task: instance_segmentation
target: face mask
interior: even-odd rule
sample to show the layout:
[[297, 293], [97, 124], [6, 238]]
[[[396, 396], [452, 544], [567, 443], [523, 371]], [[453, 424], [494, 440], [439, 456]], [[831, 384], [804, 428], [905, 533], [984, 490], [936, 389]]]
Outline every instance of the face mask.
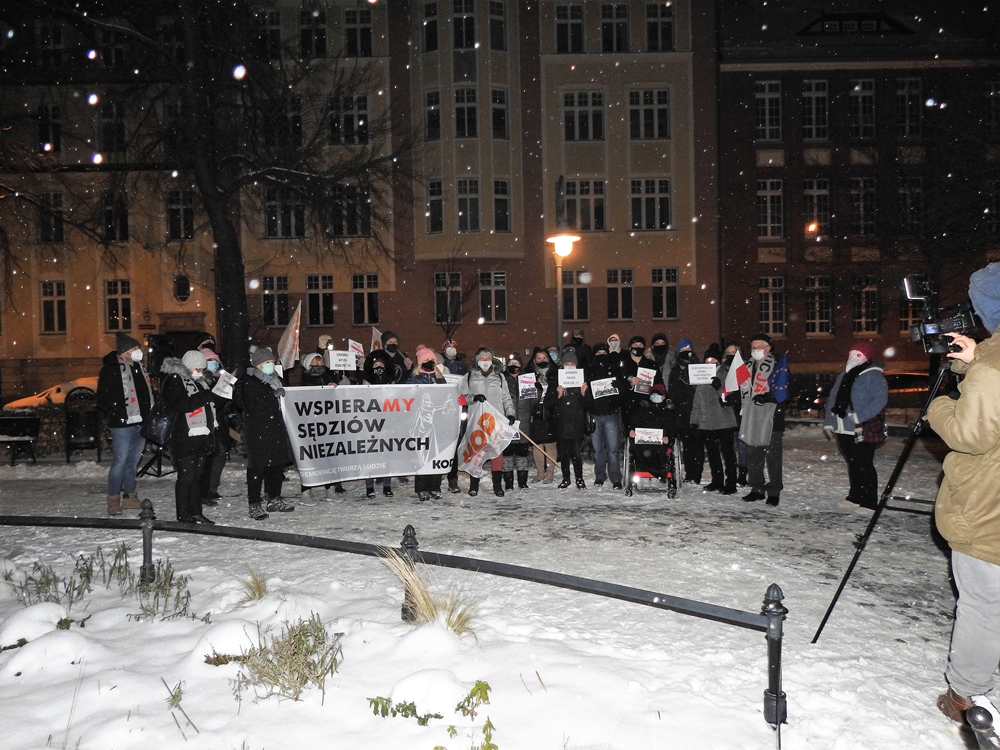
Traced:
[[385, 348], [387, 352], [391, 354], [395, 354], [398, 350], [398, 344], [388, 344]]
[[534, 362], [536, 369], [547, 369], [549, 365], [549, 360], [540, 360]]
[[260, 368], [262, 373], [266, 375], [273, 375], [275, 372], [275, 363], [269, 363], [264, 363]]
[[508, 364], [508, 370], [511, 372], [516, 374], [520, 369], [520, 365], [514, 362]]
[[662, 403], [663, 399], [663, 397], [659, 395], [652, 395], [649, 400], [653, 403], [657, 404]]
[[214, 372], [212, 373], [219, 371], [220, 367], [220, 363], [216, 360], [209, 360], [207, 363], [207, 367], [209, 371]]
[[866, 358], [861, 353], [851, 350], [845, 370], [850, 370], [866, 362]]
[[724, 363], [728, 366], [732, 363], [734, 359], [734, 355], [731, 354], [726, 356], [724, 359]]
[[635, 357], [640, 357], [643, 355], [644, 349], [636, 347], [630, 349], [631, 355]]
[[661, 357], [665, 355], [667, 351], [667, 345], [654, 345], [652, 348], [653, 353], [657, 356]]
[[426, 372], [432, 372], [435, 368], [435, 362], [428, 361], [421, 364], [420, 369]]
[[493, 364], [492, 360], [481, 360], [477, 362], [479, 367], [483, 372], [488, 372], [492, 368]]
[[324, 365], [314, 365], [309, 368], [310, 374], [317, 376], [322, 375], [325, 369]]
[[615, 352], [620, 351], [620, 341], [616, 340], [612, 340], [608, 342], [610, 351]]
[[191, 377], [195, 379], [203, 379], [205, 374], [201, 371], [191, 371]]
[[581, 338], [576, 337], [572, 338], [571, 342], [576, 348], [580, 347], [583, 342], [582, 338]]
[[765, 351], [761, 349], [751, 349], [751, 355], [753, 359], [759, 361], [763, 359], [766, 355]]
[[382, 379], [384, 375], [385, 371], [384, 367], [380, 367], [376, 368], [373, 368], [373, 376], [377, 379]]
[[608, 363], [609, 359], [609, 355], [603, 352], [595, 356], [595, 362], [600, 365], [604, 366]]
[[678, 353], [678, 359], [689, 360], [693, 357], [693, 352], [689, 351], [685, 351]]
[[457, 356], [457, 351], [455, 347], [447, 347], [445, 350], [445, 354], [448, 358], [453, 359]]
[[559, 360], [559, 353], [557, 352], [549, 352], [549, 354], [551, 361], [556, 362], [560, 361]]
[[141, 349], [136, 349], [130, 355], [131, 359], [135, 362], [141, 362], [143, 358], [143, 353]]

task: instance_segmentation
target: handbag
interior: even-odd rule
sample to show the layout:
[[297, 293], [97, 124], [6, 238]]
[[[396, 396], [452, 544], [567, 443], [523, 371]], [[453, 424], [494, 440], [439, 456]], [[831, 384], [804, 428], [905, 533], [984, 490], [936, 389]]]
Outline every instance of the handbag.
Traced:
[[585, 434], [593, 434], [596, 428], [596, 423], [594, 415], [589, 413], [585, 413], [585, 417], [584, 430]]
[[877, 447], [885, 443], [887, 430], [883, 410], [875, 416], [861, 423], [860, 426], [861, 433], [859, 442], [875, 445]]
[[162, 398], [158, 394], [148, 417], [144, 422], [141, 428], [140, 433], [146, 440], [162, 447], [168, 443], [172, 434], [177, 413], [163, 402]]

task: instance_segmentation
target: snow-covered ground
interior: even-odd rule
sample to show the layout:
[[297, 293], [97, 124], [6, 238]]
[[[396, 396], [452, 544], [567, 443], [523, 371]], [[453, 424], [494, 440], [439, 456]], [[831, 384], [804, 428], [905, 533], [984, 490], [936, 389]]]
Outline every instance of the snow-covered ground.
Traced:
[[[474, 637], [459, 638], [438, 624], [414, 628], [400, 622], [401, 584], [374, 558], [278, 545], [158, 531], [154, 551], [191, 579], [192, 611], [211, 620], [134, 621], [137, 605], [99, 587], [69, 612], [69, 630], [55, 629], [63, 611], [50, 605], [20, 606], [10, 584], [0, 582], [0, 649], [26, 637], [28, 645], [0, 652], [0, 746], [8, 750], [49, 747], [88, 749], [178, 747], [225, 749], [315, 748], [461, 750], [480, 746], [485, 716], [496, 726], [492, 741], [502, 750], [702, 748], [720, 750], [774, 747], [775, 735], [762, 719], [762, 696], [767, 683], [764, 635], [650, 608], [524, 582], [437, 568], [424, 571], [438, 591], [460, 590], [479, 603]], [[846, 504], [846, 467], [817, 427], [795, 427], [785, 437], [785, 490], [777, 509], [684, 486], [676, 499], [536, 484], [495, 499], [486, 485], [478, 498], [448, 494], [440, 501], [417, 503], [410, 484], [395, 485], [396, 497], [366, 500], [360, 481], [337, 499], [270, 516], [265, 528], [396, 546], [406, 523], [416, 526], [421, 549], [544, 568], [756, 612], [769, 583], [777, 582], [786, 594], [784, 678], [789, 717], [781, 736], [785, 749], [961, 748], [959, 732], [933, 706], [943, 682], [954, 602], [946, 553], [927, 515], [886, 511], [818, 644], [809, 643], [854, 551], [853, 542], [869, 521]], [[203, 657], [249, 647], [260, 626], [276, 628], [314, 613], [343, 637], [343, 664], [326, 683], [326, 695], [311, 689], [299, 700], [235, 701], [232, 686], [238, 665], [209, 666]], [[77, 460], [69, 467], [57, 459], [0, 467], [0, 514], [103, 516], [106, 466]], [[75, 557], [128, 542], [137, 567], [142, 546], [137, 532], [0, 526], [0, 569], [19, 577], [38, 560], [68, 575]], [[940, 474], [941, 443], [919, 442], [894, 493], [933, 499]], [[222, 524], [249, 526], [241, 464], [228, 467], [223, 481], [224, 504], [205, 513]], [[444, 713], [424, 727], [411, 718], [374, 716], [367, 699], [378, 696], [414, 702], [419, 713]], [[173, 518], [173, 477], [140, 479], [140, 495], [152, 499], [161, 518]], [[453, 708], [479, 679], [490, 683], [490, 701], [471, 722]], [[265, 574], [269, 593], [260, 601], [242, 603], [249, 566]], [[876, 457], [883, 484], [904, 444], [892, 437]], [[166, 685], [183, 684], [182, 713], [170, 709]]]

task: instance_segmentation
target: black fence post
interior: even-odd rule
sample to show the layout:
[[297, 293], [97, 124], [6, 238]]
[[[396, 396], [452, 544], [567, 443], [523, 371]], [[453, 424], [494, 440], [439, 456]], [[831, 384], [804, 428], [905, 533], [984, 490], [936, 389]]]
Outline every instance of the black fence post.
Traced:
[[[404, 528], [400, 553], [402, 557], [410, 567], [411, 569], [415, 569], [415, 554], [418, 549], [418, 543], [415, 530], [412, 525], [408, 525]], [[404, 581], [404, 597], [401, 609], [401, 619], [405, 622], [413, 622], [416, 618], [412, 604], [412, 595], [410, 590]]]
[[764, 693], [764, 718], [775, 730], [786, 721], [786, 697], [781, 688], [781, 650], [783, 634], [783, 621], [789, 611], [781, 603], [784, 597], [783, 592], [777, 584], [772, 583], [767, 589], [761, 612], [767, 619], [768, 623], [766, 633], [768, 652], [768, 687]]
[[980, 706], [975, 705], [966, 712], [966, 717], [975, 734], [979, 750], [995, 750], [1000, 747], [1000, 740], [993, 726], [993, 720], [990, 711]]
[[147, 498], [142, 501], [139, 515], [143, 541], [143, 560], [140, 570], [140, 583], [147, 585], [154, 583], [156, 578], [156, 572], [152, 560], [152, 540], [154, 513], [151, 501]]

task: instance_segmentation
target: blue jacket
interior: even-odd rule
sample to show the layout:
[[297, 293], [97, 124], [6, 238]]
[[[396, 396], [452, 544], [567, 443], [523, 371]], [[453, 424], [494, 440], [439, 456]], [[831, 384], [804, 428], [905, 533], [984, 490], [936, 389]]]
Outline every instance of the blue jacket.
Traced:
[[850, 400], [851, 407], [843, 419], [834, 414], [832, 410], [836, 401], [837, 394], [847, 372], [841, 372], [834, 382], [826, 403], [824, 425], [833, 427], [838, 434], [854, 434], [856, 427], [861, 423], [876, 416], [886, 407], [888, 396], [888, 386], [882, 370], [881, 363], [875, 363], [859, 375], [852, 388]]

